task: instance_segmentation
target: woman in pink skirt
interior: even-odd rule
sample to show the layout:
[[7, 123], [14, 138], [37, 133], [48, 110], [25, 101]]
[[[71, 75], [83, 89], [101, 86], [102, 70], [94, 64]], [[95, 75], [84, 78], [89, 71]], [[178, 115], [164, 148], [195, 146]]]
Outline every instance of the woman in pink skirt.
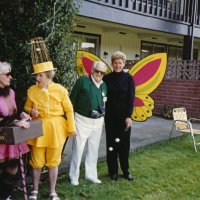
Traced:
[[[30, 126], [28, 122], [25, 121], [30, 117], [26, 114], [20, 115], [18, 116], [16, 103], [15, 100], [15, 95], [14, 91], [10, 87], [10, 82], [12, 78], [10, 72], [11, 74], [11, 67], [9, 63], [5, 62], [0, 62], [0, 127], [13, 124], [14, 125], [19, 126], [24, 128], [28, 128]], [[13, 187], [17, 180], [17, 175], [19, 160], [19, 145], [20, 145], [20, 149], [23, 155], [29, 151], [28, 147], [25, 143], [21, 143], [21, 144], [13, 145], [0, 144], [0, 200], [9, 200]]]

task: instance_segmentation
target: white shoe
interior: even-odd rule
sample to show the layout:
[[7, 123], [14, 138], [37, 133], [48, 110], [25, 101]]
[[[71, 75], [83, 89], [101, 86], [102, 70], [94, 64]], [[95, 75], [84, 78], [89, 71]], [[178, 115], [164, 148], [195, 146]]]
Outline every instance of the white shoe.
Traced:
[[51, 200], [60, 200], [60, 199], [57, 194], [58, 193], [54, 192], [50, 194], [50, 196]]
[[11, 197], [12, 196], [8, 196], [5, 200], [12, 200]]
[[101, 184], [102, 183], [101, 180], [96, 178], [97, 179], [91, 178], [86, 178], [86, 180], [88, 180], [92, 182], [92, 183]]
[[33, 190], [33, 192], [32, 190], [28, 199], [31, 200], [37, 200], [38, 191]]
[[79, 182], [77, 181], [71, 181], [71, 184], [74, 186], [78, 186], [79, 184]]

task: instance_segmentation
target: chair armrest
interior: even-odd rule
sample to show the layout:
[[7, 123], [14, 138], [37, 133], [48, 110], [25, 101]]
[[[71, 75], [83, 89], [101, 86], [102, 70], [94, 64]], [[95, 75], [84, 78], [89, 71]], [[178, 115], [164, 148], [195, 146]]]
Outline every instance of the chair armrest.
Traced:
[[193, 135], [193, 130], [191, 122], [190, 122], [187, 120], [175, 120], [173, 125], [175, 125], [177, 121], [178, 122], [183, 122], [189, 125], [190, 130]]
[[188, 124], [190, 128], [191, 129], [192, 129], [192, 125], [190, 121], [186, 120], [176, 120], [175, 119], [174, 124], [177, 122], [183, 122]]
[[181, 122], [190, 123], [190, 121], [188, 120], [174, 120], [174, 124], [176, 122]]
[[196, 118], [190, 118], [189, 121], [191, 122], [192, 121], [196, 121], [200, 122], [200, 119]]

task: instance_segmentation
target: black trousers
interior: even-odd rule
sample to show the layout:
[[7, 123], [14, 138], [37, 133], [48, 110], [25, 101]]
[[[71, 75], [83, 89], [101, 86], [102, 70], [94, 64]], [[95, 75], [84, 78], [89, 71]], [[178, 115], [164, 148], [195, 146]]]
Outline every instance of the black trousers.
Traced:
[[7, 198], [11, 193], [15, 184], [17, 181], [17, 174], [10, 174], [7, 170], [7, 168], [14, 168], [18, 167], [19, 161], [18, 159], [14, 159], [14, 160], [5, 161], [5, 162], [0, 164], [0, 200], [3, 200]]
[[107, 160], [108, 172], [111, 177], [114, 174], [118, 174], [118, 158], [119, 160], [120, 166], [124, 176], [127, 176], [129, 173], [129, 162], [128, 162], [130, 147], [130, 137], [131, 129], [130, 129], [126, 131], [123, 129], [125, 129], [124, 125], [120, 127], [119, 127], [117, 123], [115, 125], [113, 124], [111, 125], [107, 120], [106, 125], [106, 136], [107, 156]]

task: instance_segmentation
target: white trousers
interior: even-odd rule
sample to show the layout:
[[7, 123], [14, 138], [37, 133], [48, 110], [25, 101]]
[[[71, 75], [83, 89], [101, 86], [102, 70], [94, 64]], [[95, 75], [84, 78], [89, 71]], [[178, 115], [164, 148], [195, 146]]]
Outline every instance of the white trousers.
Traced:
[[71, 160], [70, 167], [69, 175], [71, 182], [78, 182], [79, 177], [80, 173], [80, 167], [82, 156], [85, 147], [86, 141], [87, 143], [87, 149], [85, 163], [85, 178], [88, 179], [97, 179], [97, 169], [98, 151], [101, 137], [104, 119], [103, 117], [97, 119], [93, 119], [85, 117], [77, 113], [75, 113], [75, 118], [76, 130], [77, 134], [74, 139], [73, 146], [72, 156]]

